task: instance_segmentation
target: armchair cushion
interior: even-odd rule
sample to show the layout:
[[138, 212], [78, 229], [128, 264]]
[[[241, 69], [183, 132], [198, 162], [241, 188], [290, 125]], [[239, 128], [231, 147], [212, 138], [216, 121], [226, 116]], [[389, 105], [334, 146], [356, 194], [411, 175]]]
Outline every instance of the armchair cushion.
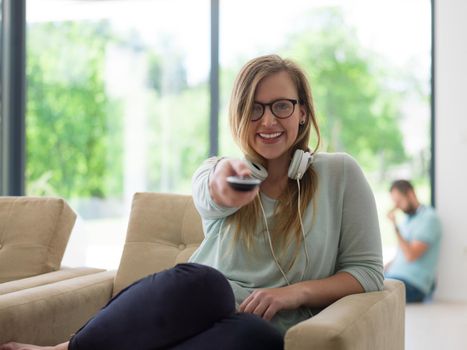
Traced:
[[0, 344], [12, 341], [41, 345], [57, 344], [69, 340], [70, 336], [74, 333], [108, 302], [111, 297], [115, 271], [93, 273], [10, 293], [0, 296]]
[[113, 292], [114, 296], [122, 289], [133, 282], [147, 275], [172, 267], [178, 263], [186, 262], [200, 244], [204, 237], [201, 220], [194, 206], [191, 196], [184, 195], [149, 193], [136, 193], [133, 199], [130, 219], [124, 248], [116, 278]]
[[0, 296], [2, 295], [40, 286], [78, 277], [105, 271], [106, 270], [101, 269], [86, 267], [77, 267], [75, 268], [63, 268], [59, 270], [31, 277], [13, 281], [6, 282], [0, 284]]
[[13, 197], [0, 197], [0, 283], [24, 278], [58, 270], [73, 226], [77, 216], [64, 200], [57, 198]]

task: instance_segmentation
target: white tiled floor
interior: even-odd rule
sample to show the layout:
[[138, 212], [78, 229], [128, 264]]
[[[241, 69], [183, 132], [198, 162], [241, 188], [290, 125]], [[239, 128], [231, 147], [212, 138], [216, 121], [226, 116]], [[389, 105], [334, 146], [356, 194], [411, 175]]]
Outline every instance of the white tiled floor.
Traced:
[[406, 332], [405, 336], [406, 340], [406, 350], [467, 350], [467, 303], [454, 303], [438, 301], [434, 301], [426, 304], [413, 304], [406, 306]]

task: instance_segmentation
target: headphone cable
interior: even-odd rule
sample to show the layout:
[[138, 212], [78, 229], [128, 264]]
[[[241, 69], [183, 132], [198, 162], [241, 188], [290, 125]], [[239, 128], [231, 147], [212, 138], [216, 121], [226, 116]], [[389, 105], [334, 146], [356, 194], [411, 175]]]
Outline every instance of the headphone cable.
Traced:
[[259, 201], [263, 216], [266, 228], [268, 240], [271, 252], [276, 265], [280, 271], [288, 286], [290, 283], [279, 263], [273, 249], [272, 242], [270, 235], [270, 231], [269, 230], [265, 212], [264, 208], [262, 204], [261, 198], [259, 198]]

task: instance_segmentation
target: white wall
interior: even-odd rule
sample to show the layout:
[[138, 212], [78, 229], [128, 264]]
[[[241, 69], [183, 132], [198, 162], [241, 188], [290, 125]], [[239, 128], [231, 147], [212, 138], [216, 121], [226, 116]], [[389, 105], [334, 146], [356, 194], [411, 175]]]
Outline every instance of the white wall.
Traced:
[[436, 101], [436, 147], [435, 151], [436, 161], [436, 205], [442, 221], [444, 234], [440, 261], [438, 290], [434, 298], [442, 300], [460, 300], [467, 301], [467, 20], [467, 0], [435, 0], [436, 30], [435, 37]]

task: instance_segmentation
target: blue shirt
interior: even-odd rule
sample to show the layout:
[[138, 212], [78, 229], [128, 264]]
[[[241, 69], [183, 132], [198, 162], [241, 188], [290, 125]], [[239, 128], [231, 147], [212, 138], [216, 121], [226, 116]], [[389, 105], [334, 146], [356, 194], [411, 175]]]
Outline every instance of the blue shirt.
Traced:
[[398, 227], [403, 238], [408, 241], [421, 241], [425, 243], [429, 246], [423, 255], [414, 261], [408, 261], [401, 250], [399, 249], [395, 258], [391, 264], [387, 272], [391, 277], [403, 279], [419, 289], [426, 294], [428, 294], [436, 278], [436, 272], [440, 249], [441, 233], [441, 226], [439, 218], [433, 208], [428, 206], [420, 206], [414, 215], [407, 215], [406, 220]]

